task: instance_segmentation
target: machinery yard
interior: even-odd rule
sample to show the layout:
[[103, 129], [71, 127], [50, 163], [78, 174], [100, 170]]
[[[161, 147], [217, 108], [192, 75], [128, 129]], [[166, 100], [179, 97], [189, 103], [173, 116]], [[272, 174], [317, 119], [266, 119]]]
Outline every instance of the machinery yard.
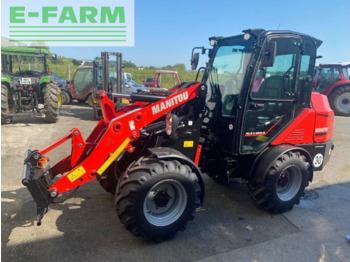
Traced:
[[[103, 190], [96, 180], [80, 187], [71, 198], [61, 204], [51, 204], [50, 209], [43, 219], [40, 227], [36, 227], [36, 204], [26, 187], [22, 186], [23, 160], [26, 149], [41, 149], [67, 134], [71, 128], [76, 127], [80, 129], [85, 140], [97, 123], [93, 118], [92, 109], [86, 105], [74, 104], [62, 106], [60, 121], [56, 124], [49, 124], [41, 118], [16, 117], [13, 123], [1, 127], [1, 146], [2, 236], [2, 261], [158, 261], [350, 261], [350, 245], [345, 238], [350, 232], [349, 214], [350, 206], [350, 149], [350, 118], [342, 117], [335, 117], [333, 137], [335, 148], [329, 161], [322, 171], [315, 172], [313, 182], [307, 187], [305, 195], [292, 211], [276, 215], [270, 214], [256, 207], [247, 192], [246, 184], [232, 183], [228, 185], [216, 183], [211, 179], [204, 175], [205, 191], [204, 207], [197, 209], [194, 221], [188, 223], [186, 231], [180, 232], [171, 240], [160, 243], [146, 242], [130, 234], [119, 221], [115, 210], [114, 197]], [[53, 151], [50, 159], [53, 164], [69, 154], [71, 146], [68, 142]]]

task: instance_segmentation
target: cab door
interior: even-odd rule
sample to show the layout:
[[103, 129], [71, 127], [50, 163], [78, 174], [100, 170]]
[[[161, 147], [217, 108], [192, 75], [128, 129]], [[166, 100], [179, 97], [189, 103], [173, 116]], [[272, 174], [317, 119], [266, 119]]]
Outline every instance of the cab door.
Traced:
[[[271, 37], [266, 41], [265, 46], [262, 50], [261, 58], [252, 81], [249, 90], [248, 99], [243, 117], [240, 144], [240, 153], [255, 153], [260, 151], [268, 145], [278, 133], [288, 125], [294, 117], [296, 103], [296, 95], [298, 84], [298, 78], [302, 46], [301, 38], [287, 36], [289, 37]], [[276, 55], [272, 66], [267, 66], [264, 62], [264, 57], [269, 51], [271, 46], [274, 46], [273, 51]]]
[[81, 99], [82, 100], [86, 99], [90, 92], [91, 92], [93, 79], [93, 71], [92, 67], [90, 68], [81, 68], [77, 70], [73, 79], [74, 91], [77, 99]]

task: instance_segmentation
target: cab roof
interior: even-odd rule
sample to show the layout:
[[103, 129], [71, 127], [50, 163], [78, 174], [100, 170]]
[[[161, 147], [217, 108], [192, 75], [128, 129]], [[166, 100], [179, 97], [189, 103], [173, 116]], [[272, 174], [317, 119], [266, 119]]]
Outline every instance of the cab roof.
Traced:
[[321, 67], [336, 66], [340, 66], [345, 67], [350, 66], [350, 62], [335, 62], [333, 63], [320, 63], [319, 66]]
[[11, 47], [2, 46], [1, 48], [1, 52], [6, 54], [21, 55], [38, 55], [40, 54], [47, 55], [50, 53], [45, 49], [41, 48], [25, 47], [15, 47], [11, 46]]

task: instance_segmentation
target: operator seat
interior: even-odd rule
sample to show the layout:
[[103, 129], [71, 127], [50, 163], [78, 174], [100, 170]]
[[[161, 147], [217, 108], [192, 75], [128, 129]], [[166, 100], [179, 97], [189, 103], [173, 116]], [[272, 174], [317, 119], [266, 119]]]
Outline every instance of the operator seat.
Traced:
[[284, 79], [283, 76], [272, 76], [267, 78], [262, 82], [258, 92], [254, 93], [252, 93], [252, 96], [256, 98], [273, 99], [282, 99], [284, 96], [284, 87], [283, 83]]
[[223, 104], [222, 107], [222, 116], [235, 116], [234, 107], [235, 109], [238, 102], [238, 95], [226, 95], [224, 98]]

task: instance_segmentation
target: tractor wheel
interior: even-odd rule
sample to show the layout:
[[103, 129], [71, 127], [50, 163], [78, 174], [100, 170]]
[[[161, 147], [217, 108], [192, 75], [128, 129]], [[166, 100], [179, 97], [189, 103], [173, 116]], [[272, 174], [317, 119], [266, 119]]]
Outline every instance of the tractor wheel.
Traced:
[[61, 105], [61, 93], [56, 83], [48, 83], [44, 88], [44, 101], [45, 117], [46, 115], [45, 120], [51, 123], [55, 123], [58, 122], [59, 118], [59, 113]]
[[344, 86], [336, 88], [333, 92], [332, 92], [328, 98], [329, 99], [329, 103], [332, 109], [336, 115], [343, 116], [350, 116], [350, 86]]
[[1, 111], [2, 115], [4, 115], [8, 114], [9, 110], [8, 101], [8, 91], [6, 85], [1, 85]]
[[108, 192], [114, 195], [116, 190], [116, 187], [118, 183], [118, 181], [122, 174], [122, 172], [118, 167], [116, 164], [116, 162], [113, 162], [101, 176], [97, 177], [98, 180], [102, 188], [106, 190]]
[[253, 181], [248, 183], [248, 191], [251, 197], [255, 202], [259, 206], [265, 210], [272, 213], [282, 213], [291, 210], [295, 204], [299, 204], [300, 198], [304, 193], [305, 187], [308, 185], [309, 171], [308, 172], [309, 164], [304, 156], [298, 152], [289, 152], [279, 157], [272, 165], [266, 175], [264, 183], [259, 184]]
[[173, 237], [177, 231], [184, 230], [188, 221], [194, 219], [196, 207], [200, 206], [200, 196], [201, 190], [197, 177], [192, 171], [190, 167], [175, 160], [168, 161], [150, 158], [143, 158], [130, 166], [119, 181], [115, 197], [116, 203], [116, 207], [119, 218], [126, 228], [136, 236], [140, 236], [147, 240], [160, 241]]
[[62, 90], [61, 91], [62, 105], [68, 105], [70, 104], [72, 100], [70, 96], [66, 91]]
[[8, 94], [8, 90], [6, 86], [7, 85], [1, 85], [1, 124], [7, 124], [11, 123], [12, 119], [12, 117], [8, 116], [9, 111], [10, 113], [8, 100], [9, 99]]
[[92, 94], [90, 94], [87, 99], [88, 105], [91, 107], [93, 107], [93, 99]]

